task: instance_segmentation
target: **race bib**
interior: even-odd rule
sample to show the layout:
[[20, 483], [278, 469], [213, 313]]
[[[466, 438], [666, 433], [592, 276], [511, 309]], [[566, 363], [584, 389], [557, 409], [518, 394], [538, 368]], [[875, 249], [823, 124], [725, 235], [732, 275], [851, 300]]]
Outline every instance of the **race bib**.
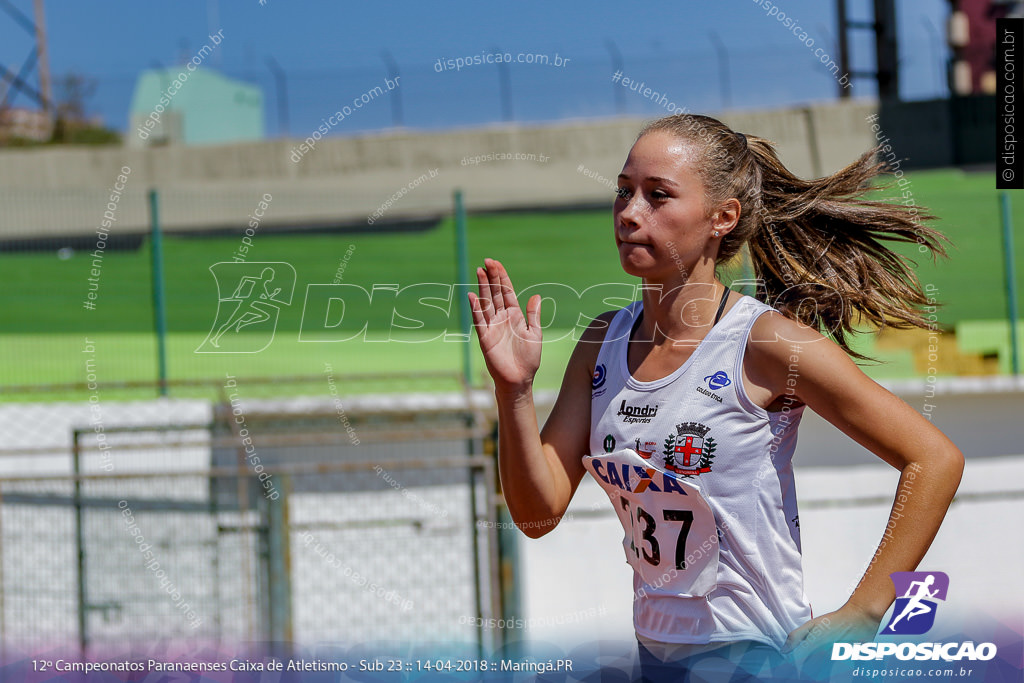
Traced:
[[688, 597], [700, 597], [708, 594], [716, 587], [719, 558], [718, 532], [714, 514], [701, 492], [681, 476], [652, 466], [651, 462], [642, 458], [631, 448], [610, 453], [584, 456], [583, 465], [608, 494], [625, 532], [623, 543], [627, 561], [645, 583], [668, 592]]

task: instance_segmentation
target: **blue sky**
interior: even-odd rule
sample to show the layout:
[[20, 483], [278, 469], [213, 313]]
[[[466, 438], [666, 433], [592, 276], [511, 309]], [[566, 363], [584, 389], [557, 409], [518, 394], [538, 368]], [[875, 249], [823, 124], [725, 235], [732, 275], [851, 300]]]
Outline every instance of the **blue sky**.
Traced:
[[[536, 121], [614, 116], [618, 108], [608, 41], [613, 41], [623, 60], [623, 74], [642, 81], [692, 111], [721, 111], [727, 100], [733, 108], [754, 108], [834, 99], [837, 85], [812, 52], [817, 47], [837, 56], [834, 3], [827, 0], [781, 0], [779, 10], [796, 20], [815, 44], [809, 48], [757, 0], [727, 0], [711, 3], [655, 1], [640, 5], [601, 1], [487, 3], [355, 2], [260, 0], [91, 0], [87, 3], [48, 0], [47, 10], [51, 71], [56, 76], [74, 71], [95, 78], [98, 87], [87, 108], [114, 128], [125, 129], [134, 81], [142, 69], [183, 63], [208, 41], [207, 35], [223, 29], [224, 41], [205, 64], [263, 88], [268, 135], [281, 134], [277, 94], [267, 61], [270, 56], [287, 72], [289, 133], [304, 138], [328, 115], [383, 81], [387, 72], [381, 52], [389, 50], [401, 73], [400, 102], [405, 127], [442, 128], [498, 122], [508, 113], [501, 94], [501, 67], [491, 64], [437, 73], [436, 60], [497, 52], [545, 54], [571, 60], [564, 68], [512, 63], [506, 71], [513, 121]], [[946, 57], [942, 37], [949, 4], [945, 0], [897, 0], [904, 98], [919, 99], [946, 94], [937, 57]], [[396, 115], [389, 97], [365, 106], [334, 129], [341, 134], [390, 127]], [[20, 65], [31, 46], [28, 36], [5, 15], [0, 15], [0, 60], [10, 69]], [[663, 114], [656, 104], [628, 90], [623, 96], [627, 115]], [[855, 69], [873, 67], [872, 43], [865, 36], [852, 42]], [[851, 18], [869, 17], [870, 1], [849, 0]], [[726, 52], [728, 86], [724, 85], [713, 33]], [[874, 88], [866, 81], [853, 85], [856, 96], [874, 96]], [[15, 5], [31, 16], [31, 0], [13, 0]], [[14, 104], [29, 104], [20, 96]]]

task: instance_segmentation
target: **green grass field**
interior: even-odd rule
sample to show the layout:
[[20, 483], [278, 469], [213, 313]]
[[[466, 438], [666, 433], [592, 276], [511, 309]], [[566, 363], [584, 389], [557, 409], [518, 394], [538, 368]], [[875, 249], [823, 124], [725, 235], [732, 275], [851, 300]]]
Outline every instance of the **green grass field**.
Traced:
[[[368, 320], [368, 340], [309, 342], [299, 339], [307, 284], [331, 284], [347, 250], [354, 246], [340, 282], [369, 289], [375, 284], [451, 283], [455, 281], [453, 221], [446, 219], [427, 232], [372, 235], [256, 235], [247, 260], [289, 263], [298, 274], [292, 305], [282, 307], [272, 344], [258, 353], [205, 354], [193, 352], [203, 343], [217, 312], [217, 292], [210, 265], [231, 259], [241, 237], [164, 238], [168, 330], [168, 372], [174, 378], [317, 374], [330, 362], [336, 373], [457, 370], [461, 367], [461, 344], [441, 339], [443, 331], [458, 332], [458, 317], [453, 303], [412, 306], [410, 317], [423, 323], [420, 329], [389, 333], [393, 308], [384, 294], [371, 303], [356, 301], [345, 312], [346, 320]], [[97, 376], [107, 381], [152, 379], [156, 371], [148, 245], [137, 251], [106, 251], [94, 311], [84, 309], [92, 258], [84, 250], [63, 261], [54, 253], [0, 254], [0, 277], [6, 293], [0, 315], [0, 385], [84, 381], [86, 374], [82, 351], [87, 337], [94, 342]], [[607, 283], [636, 284], [619, 269], [608, 212], [470, 215], [469, 225], [471, 265], [480, 264], [486, 255], [504, 261], [518, 290], [531, 287], [554, 298], [558, 305], [546, 304], [545, 321], [549, 338], [564, 338], [546, 345], [539, 386], [556, 387], [572, 344], [570, 331], [581, 319], [611, 308], [600, 296], [619, 291]], [[994, 175], [945, 170], [910, 174], [913, 197], [941, 218], [937, 226], [954, 241], [949, 260], [936, 264], [921, 260], [916, 271], [922, 282], [934, 286], [943, 305], [938, 318], [947, 329], [960, 321], [1006, 318], [1002, 253]], [[907, 361], [897, 353], [888, 358], [896, 362], [869, 369], [875, 377], [907, 375]], [[1017, 264], [1024, 252], [1024, 200], [1014, 207]], [[323, 308], [310, 307], [305, 331], [325, 315]], [[917, 247], [909, 244], [900, 251], [916, 259]], [[572, 294], [604, 283], [581, 298]], [[863, 339], [864, 349], [872, 349], [872, 338]], [[437, 287], [420, 292], [434, 297]]]

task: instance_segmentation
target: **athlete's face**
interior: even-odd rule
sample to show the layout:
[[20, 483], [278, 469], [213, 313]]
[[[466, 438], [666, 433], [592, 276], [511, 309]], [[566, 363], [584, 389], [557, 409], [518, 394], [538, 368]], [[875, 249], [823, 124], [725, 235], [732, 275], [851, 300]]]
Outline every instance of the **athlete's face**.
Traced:
[[616, 242], [622, 266], [627, 273], [650, 280], [677, 279], [693, 266], [701, 258], [707, 258], [715, 218], [706, 211], [704, 185], [695, 170], [699, 155], [696, 146], [665, 131], [653, 131], [640, 138], [631, 149], [618, 180], [619, 193], [613, 209]]

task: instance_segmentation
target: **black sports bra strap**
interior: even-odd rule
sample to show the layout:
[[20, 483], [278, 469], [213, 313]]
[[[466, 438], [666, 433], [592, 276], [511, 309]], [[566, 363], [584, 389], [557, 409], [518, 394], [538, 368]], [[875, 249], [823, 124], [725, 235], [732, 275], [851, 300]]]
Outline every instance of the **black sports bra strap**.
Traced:
[[717, 323], [720, 319], [724, 310], [728, 296], [730, 292], [730, 288], [726, 287], [719, 305], [713, 325]]
[[[718, 323], [722, 315], [729, 295], [731, 291], [727, 286], [724, 291], [712, 326]], [[629, 335], [630, 342], [633, 338], [642, 321], [643, 315], [643, 310], [641, 309], [636, 318]]]
[[629, 337], [629, 341], [631, 341], [635, 335], [635, 334], [641, 323], [643, 318], [643, 310], [641, 309], [637, 315], [634, 323], [630, 331]]

